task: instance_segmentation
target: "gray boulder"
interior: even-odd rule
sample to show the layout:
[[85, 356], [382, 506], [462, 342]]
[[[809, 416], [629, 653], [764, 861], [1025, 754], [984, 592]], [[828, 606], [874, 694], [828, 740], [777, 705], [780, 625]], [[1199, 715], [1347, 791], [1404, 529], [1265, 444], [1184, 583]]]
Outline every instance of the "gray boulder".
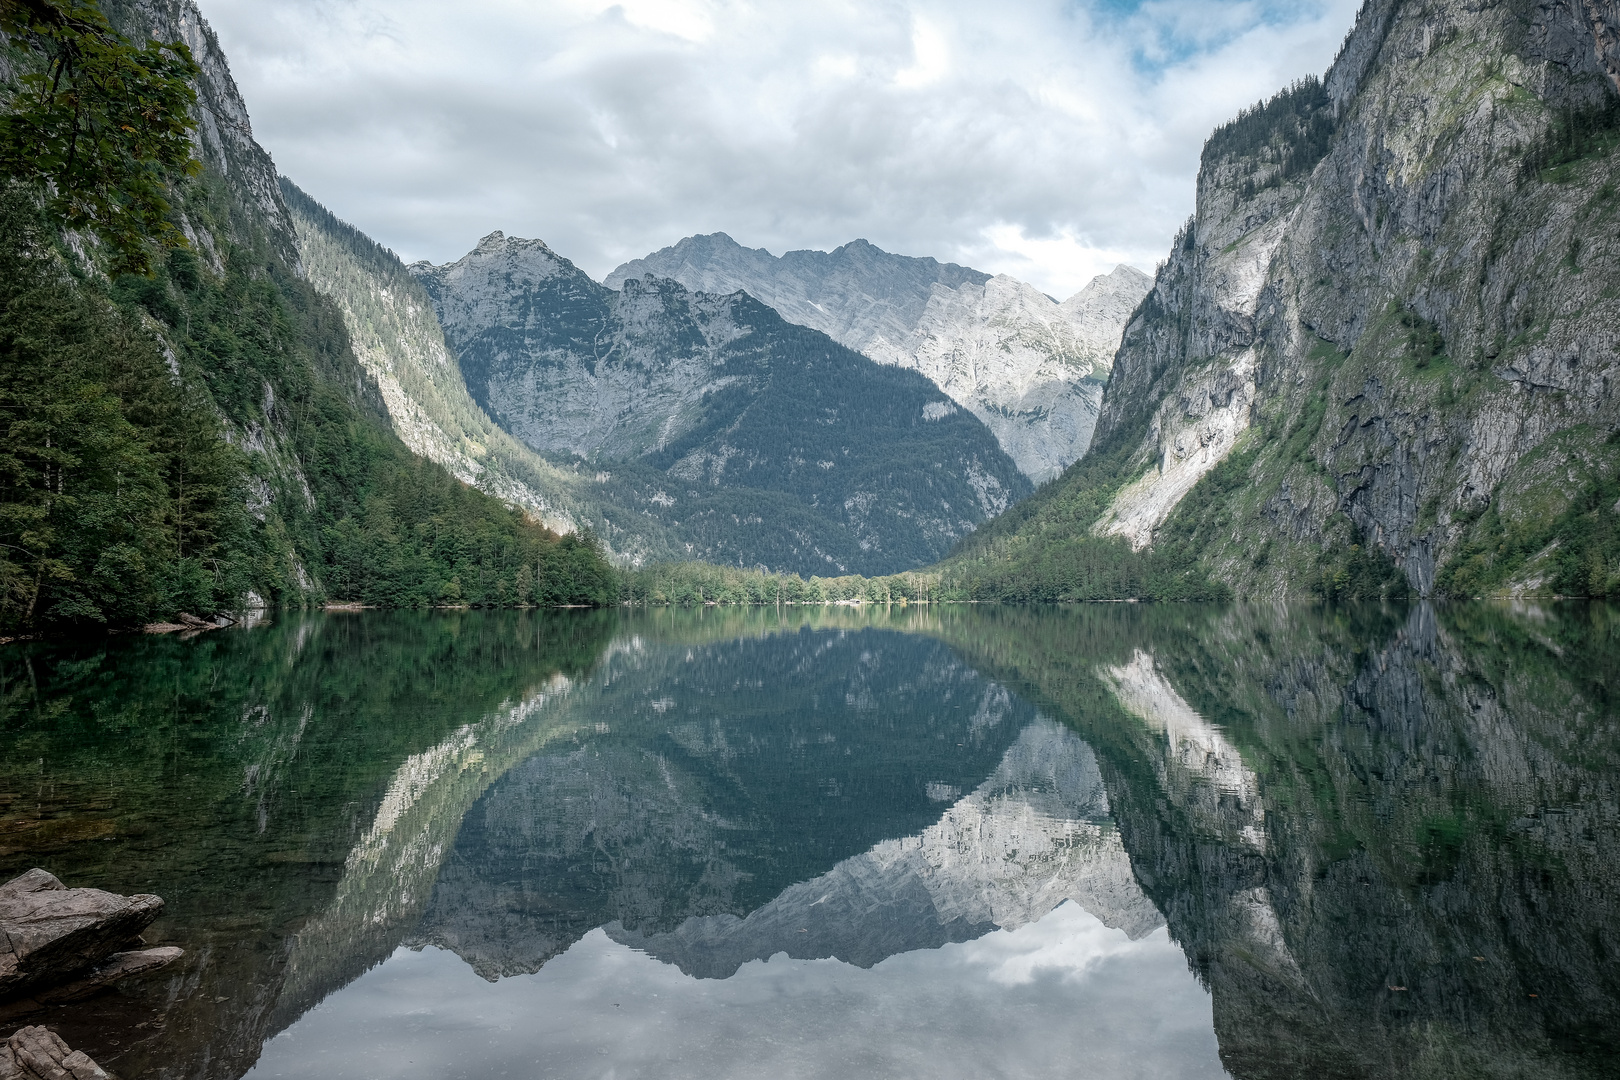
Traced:
[[124, 952], [161, 913], [164, 900], [148, 893], [127, 897], [96, 889], [69, 888], [45, 870], [33, 869], [0, 887], [0, 998], [7, 998], [40, 986], [89, 979], [100, 985], [140, 970], [150, 970], [161, 952], [163, 964], [179, 955], [179, 950], [141, 950], [134, 954]]
[[42, 1026], [31, 1026], [17, 1030], [0, 1048], [0, 1080], [109, 1080], [109, 1074], [82, 1051], [74, 1051], [57, 1035]]

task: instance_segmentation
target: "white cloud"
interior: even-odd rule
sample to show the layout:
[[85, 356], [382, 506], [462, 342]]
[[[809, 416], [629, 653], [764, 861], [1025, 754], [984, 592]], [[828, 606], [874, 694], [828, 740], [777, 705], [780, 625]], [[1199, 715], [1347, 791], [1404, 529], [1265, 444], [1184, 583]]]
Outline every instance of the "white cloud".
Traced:
[[1323, 70], [1352, 21], [1357, 0], [1309, 0], [1279, 8], [1250, 0], [1160, 0], [981, 4], [967, 0], [796, 3], [786, 0], [481, 1], [445, 5], [437, 0], [200, 0], [230, 57], [260, 137], [283, 171], [336, 212], [409, 258], [455, 259], [490, 229], [543, 238], [595, 276], [688, 234], [722, 230], [749, 246], [829, 248], [860, 236], [901, 254], [933, 255], [1020, 277], [1064, 297], [1119, 259], [1151, 270], [1190, 209], [1200, 144], [1213, 126], [1296, 77]]
[[938, 83], [948, 74], [950, 66], [950, 50], [944, 34], [926, 19], [915, 18], [912, 36], [913, 64], [896, 74], [895, 81], [898, 86], [912, 89], [925, 87]]

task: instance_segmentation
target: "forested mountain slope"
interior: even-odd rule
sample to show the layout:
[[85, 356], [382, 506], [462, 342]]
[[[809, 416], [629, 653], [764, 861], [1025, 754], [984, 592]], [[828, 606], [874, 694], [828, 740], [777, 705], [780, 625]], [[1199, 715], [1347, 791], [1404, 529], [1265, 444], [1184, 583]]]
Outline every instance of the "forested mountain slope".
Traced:
[[1105, 537], [1214, 576], [1242, 595], [1542, 592], [1602, 595], [1620, 591], [1620, 362], [1620, 13], [1613, 4], [1369, 0], [1326, 79], [1301, 83], [1215, 132], [1204, 149], [1195, 214], [1177, 241], [1117, 354], [1091, 454], [1036, 500], [974, 537], [955, 564], [990, 592], [1036, 573], [1059, 595]]
[[813, 330], [793, 324], [742, 292], [723, 296], [689, 291], [674, 281], [641, 278], [617, 292], [598, 284], [541, 243], [494, 233], [455, 264], [411, 267], [430, 295], [473, 398], [505, 429], [539, 452], [588, 458], [607, 497], [667, 526], [689, 557], [811, 574], [890, 573], [933, 562], [975, 526], [1029, 492], [1030, 486], [985, 427], [917, 373], [875, 363]]
[[1088, 447], [1104, 383], [1124, 326], [1151, 283], [1140, 271], [1122, 265], [1061, 304], [1024, 282], [926, 258], [893, 255], [859, 239], [832, 252], [792, 251], [779, 258], [762, 249], [745, 249], [724, 233], [695, 236], [618, 268], [604, 280], [613, 289], [648, 275], [676, 280], [693, 290], [726, 294], [740, 289], [769, 305], [789, 321], [814, 328], [880, 362], [918, 370], [987, 425], [1027, 477], [1038, 484], [1054, 478]]
[[285, 177], [280, 187], [292, 215], [300, 257], [309, 282], [341, 310], [356, 356], [379, 388], [395, 432], [415, 453], [439, 463], [460, 479], [526, 511], [562, 533], [585, 529], [608, 541], [615, 558], [633, 565], [688, 556], [678, 529], [673, 531], [659, 518], [642, 513], [637, 488], [624, 477], [603, 479], [601, 472], [578, 461], [547, 459], [494, 423], [470, 395], [458, 364], [447, 345], [430, 297], [395, 254], [337, 218]]
[[379, 387], [396, 434], [417, 454], [440, 463], [459, 479], [524, 508], [564, 531], [577, 524], [568, 512], [566, 491], [574, 478], [559, 473], [488, 420], [466, 392], [457, 364], [447, 349], [430, 299], [394, 254], [334, 216], [284, 176], [279, 187], [292, 216], [300, 258], [308, 281], [342, 310], [354, 353]]
[[[206, 614], [252, 604], [348, 600], [391, 605], [467, 601], [496, 603], [607, 600], [615, 587], [608, 567], [589, 544], [560, 537], [410, 453], [389, 429], [381, 396], [353, 355], [339, 313], [302, 279], [292, 227], [269, 156], [257, 144], [219, 44], [190, 0], [142, 0], [104, 5], [113, 24], [131, 40], [183, 41], [199, 65], [195, 177], [170, 176], [171, 215], [189, 246], [161, 254], [150, 276], [105, 276], [106, 253], [95, 235], [64, 233], [41, 216], [39, 192], [15, 181], [4, 184], [0, 249], [0, 392], [5, 420], [0, 436], [0, 624], [9, 629], [83, 623], [127, 625], [186, 611]], [[38, 59], [15, 43], [7, 55], [11, 75], [26, 73]]]

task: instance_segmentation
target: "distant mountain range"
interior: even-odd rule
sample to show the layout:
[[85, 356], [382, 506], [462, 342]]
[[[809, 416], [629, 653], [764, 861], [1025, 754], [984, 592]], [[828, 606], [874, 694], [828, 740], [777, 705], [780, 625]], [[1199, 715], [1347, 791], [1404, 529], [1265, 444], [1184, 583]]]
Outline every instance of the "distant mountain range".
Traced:
[[826, 576], [893, 573], [936, 563], [972, 531], [1063, 471], [1086, 450], [1122, 326], [1146, 290], [1147, 277], [1123, 265], [1061, 304], [1020, 281], [930, 259], [892, 255], [860, 240], [828, 253], [750, 251], [723, 234], [695, 237], [621, 268], [600, 285], [542, 242], [493, 233], [453, 264], [409, 266], [283, 179], [281, 185], [308, 280], [340, 308], [357, 356], [379, 388], [395, 431], [413, 451], [559, 529], [591, 529], [627, 564], [686, 559]]
[[1149, 276], [1123, 264], [1061, 303], [1019, 280], [935, 260], [890, 254], [861, 239], [830, 252], [794, 251], [778, 257], [765, 250], [745, 248], [723, 232], [693, 237], [616, 269], [603, 282], [616, 289], [648, 276], [678, 281], [689, 288], [723, 295], [740, 289], [772, 307], [786, 319], [818, 330], [880, 362], [921, 372], [986, 425], [1025, 475], [1038, 484], [1055, 478], [1088, 448], [1102, 395], [1125, 324], [1152, 284]]
[[[762, 565], [809, 574], [886, 574], [933, 563], [972, 529], [1030, 492], [1031, 486], [985, 426], [921, 374], [876, 362], [813, 329], [796, 325], [741, 290], [725, 295], [690, 290], [673, 280], [638, 279], [617, 292], [597, 283], [542, 243], [493, 233], [456, 263], [409, 268], [431, 300], [472, 399], [505, 430], [542, 455], [589, 460], [605, 498], [668, 530], [679, 555], [734, 565]], [[616, 545], [639, 524], [621, 513], [607, 535]]]

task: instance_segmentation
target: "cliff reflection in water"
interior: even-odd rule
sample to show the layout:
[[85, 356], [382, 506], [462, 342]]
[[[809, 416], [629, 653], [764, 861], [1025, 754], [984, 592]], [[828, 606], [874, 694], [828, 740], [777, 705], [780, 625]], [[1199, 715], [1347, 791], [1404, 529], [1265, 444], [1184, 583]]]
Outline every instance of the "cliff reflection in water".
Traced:
[[[675, 1047], [720, 1045], [715, 1008], [769, 1027], [788, 1020], [753, 1008], [763, 979], [825, 1022], [825, 1046], [807, 1019], [792, 1054], [703, 1059], [711, 1074], [747, 1067], [809, 1072], [819, 1059], [946, 1074], [969, 1067], [1070, 1075], [1231, 1072], [1235, 1076], [1612, 1076], [1620, 1018], [1616, 674], [1620, 620], [1606, 607], [1539, 609], [1085, 608], [292, 617], [269, 629], [178, 640], [0, 649], [0, 873], [42, 865], [72, 883], [161, 893], [171, 905], [154, 938], [189, 950], [173, 974], [42, 1018], [125, 1077], [239, 1077], [261, 1056], [266, 1076], [385, 1043], [408, 1045], [384, 1003], [418, 985], [430, 1018], [456, 976], [433, 957], [456, 954], [491, 986], [457, 992], [464, 1009], [554, 1008], [574, 1026], [448, 1041], [454, 1062], [527, 1062], [629, 1021], [579, 1011], [619, 956], [643, 956], [636, 985], [660, 986], [679, 1028], [614, 1067], [676, 1075]], [[926, 1028], [956, 1007], [988, 1025], [926, 1046]], [[972, 958], [1016, 953], [1024, 982], [1001, 983]], [[917, 997], [949, 968], [960, 1001]], [[829, 1003], [866, 994], [859, 1024]], [[387, 1057], [366, 1059], [381, 1075], [417, 1075]], [[561, 1071], [611, 1063], [559, 1056]]]

